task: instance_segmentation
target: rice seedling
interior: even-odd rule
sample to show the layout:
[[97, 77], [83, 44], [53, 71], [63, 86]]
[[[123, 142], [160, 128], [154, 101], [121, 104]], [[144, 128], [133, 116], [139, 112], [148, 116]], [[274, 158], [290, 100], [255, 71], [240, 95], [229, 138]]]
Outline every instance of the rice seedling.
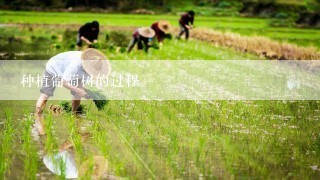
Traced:
[[76, 155], [77, 159], [76, 159], [78, 163], [83, 161], [85, 156], [85, 155], [83, 151], [82, 137], [79, 133], [79, 128], [77, 120], [74, 115], [70, 115], [72, 114], [68, 115], [68, 130], [70, 135], [69, 136], [71, 142], [75, 150]]
[[57, 151], [58, 147], [58, 146], [55, 134], [54, 133], [54, 123], [53, 116], [51, 112], [49, 112], [45, 119], [44, 124], [44, 128], [46, 136], [45, 141], [45, 151], [46, 151], [48, 155], [52, 155]]
[[93, 100], [96, 106], [99, 111], [104, 110], [105, 106], [108, 104], [108, 100], [107, 100], [105, 95], [104, 95], [99, 91], [95, 91], [87, 89], [85, 89], [86, 93], [87, 93], [89, 98]]
[[90, 129], [94, 141], [97, 145], [100, 151], [104, 157], [108, 157], [110, 152], [110, 143], [108, 141], [108, 135], [106, 131], [107, 130], [103, 128], [100, 123], [102, 123], [96, 119], [92, 121], [94, 122], [93, 123]]
[[[60, 103], [60, 105], [66, 113], [70, 113], [72, 110], [71, 102], [69, 101], [67, 101], [63, 100], [65, 101], [60, 101], [59, 105]], [[79, 109], [78, 107], [77, 113], [81, 113], [79, 114], [86, 112], [86, 108], [85, 105], [81, 104], [80, 103]]]
[[39, 166], [37, 161], [38, 159], [37, 150], [34, 143], [31, 138], [33, 120], [31, 115], [27, 115], [27, 117], [24, 121], [23, 123], [24, 129], [22, 134], [23, 146], [23, 150], [25, 154], [25, 156], [23, 160], [24, 162], [24, 175], [25, 179], [36, 179], [36, 175], [38, 170], [38, 166]]
[[1, 140], [0, 153], [0, 178], [5, 178], [5, 174], [7, 173], [11, 173], [8, 170], [11, 164], [14, 148], [14, 135], [15, 131], [12, 116], [12, 110], [8, 108], [6, 108], [4, 112], [5, 117], [4, 122], [4, 127]]

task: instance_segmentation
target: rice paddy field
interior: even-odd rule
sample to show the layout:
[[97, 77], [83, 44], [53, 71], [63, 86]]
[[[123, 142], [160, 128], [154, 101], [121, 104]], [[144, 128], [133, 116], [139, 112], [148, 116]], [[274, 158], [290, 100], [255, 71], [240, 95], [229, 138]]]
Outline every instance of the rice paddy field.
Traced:
[[[189, 101], [148, 101], [144, 100], [128, 101], [109, 101], [104, 110], [100, 111], [88, 100], [82, 101], [84, 112], [80, 115], [76, 116], [66, 112], [54, 112], [47, 108], [51, 105], [60, 105], [61, 101], [49, 101], [44, 112], [46, 136], [37, 136], [32, 127], [34, 121], [35, 101], [0, 101], [0, 179], [65, 179], [70, 170], [68, 165], [55, 156], [65, 153], [78, 169], [81, 179], [89, 179], [98, 173], [94, 165], [83, 165], [90, 163], [97, 156], [105, 158], [108, 166], [99, 178], [103, 179], [320, 179], [320, 101], [285, 101], [279, 100], [269, 101], [265, 100], [253, 101]], [[178, 16], [168, 15], [134, 15], [79, 13], [26, 12], [0, 11], [0, 60], [47, 60], [60, 52], [74, 50], [77, 30], [81, 24], [97, 19], [102, 27], [99, 37], [99, 48], [112, 60], [267, 60], [266, 57], [220, 44], [216, 44], [193, 37], [188, 41], [172, 39], [165, 41], [162, 49], [151, 48], [148, 54], [136, 50], [128, 54], [124, 51], [129, 43], [132, 32], [137, 26], [148, 26], [158, 19], [167, 19], [177, 28]], [[246, 37], [259, 36], [267, 37], [276, 42], [286, 42], [302, 47], [312, 48], [319, 52], [320, 32], [315, 29], [300, 29], [292, 27], [276, 28], [268, 25], [268, 19], [261, 19], [234, 17], [196, 17], [195, 26], [201, 28], [212, 29], [223, 33], [227, 31]], [[52, 159], [58, 173], [52, 173], [44, 163]]]

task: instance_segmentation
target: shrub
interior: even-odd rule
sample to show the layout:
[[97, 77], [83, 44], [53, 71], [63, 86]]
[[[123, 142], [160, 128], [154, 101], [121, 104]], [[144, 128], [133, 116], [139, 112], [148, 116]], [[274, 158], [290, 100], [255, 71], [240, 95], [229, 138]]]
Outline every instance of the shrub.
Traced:
[[223, 2], [219, 2], [217, 6], [219, 8], [230, 8], [231, 7], [231, 3], [229, 2], [221, 1]]
[[278, 19], [285, 19], [289, 17], [289, 15], [287, 13], [283, 12], [279, 12], [277, 13], [276, 13], [274, 17]]

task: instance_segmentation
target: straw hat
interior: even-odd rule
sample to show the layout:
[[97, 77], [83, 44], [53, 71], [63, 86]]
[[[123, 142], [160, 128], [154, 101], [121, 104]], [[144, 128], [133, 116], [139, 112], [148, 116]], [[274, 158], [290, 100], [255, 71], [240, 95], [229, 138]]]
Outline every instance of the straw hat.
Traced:
[[170, 33], [172, 29], [172, 28], [171, 24], [167, 21], [165, 20], [162, 20], [158, 21], [158, 26], [161, 31], [162, 31], [166, 34]]
[[93, 170], [92, 177], [90, 178], [95, 179], [99, 179], [104, 174], [108, 167], [108, 163], [106, 159], [102, 156], [95, 156], [91, 159], [86, 160], [86, 161], [82, 164], [81, 165], [78, 172], [79, 172], [79, 177], [84, 177], [88, 171]]
[[100, 51], [96, 49], [91, 48], [87, 48], [89, 49], [84, 50], [81, 56], [82, 61], [82, 65], [84, 69], [88, 74], [94, 78], [95, 78], [100, 75], [100, 76], [105, 75], [107, 76], [111, 71], [111, 68], [110, 63], [104, 54]]
[[151, 38], [155, 36], [155, 31], [149, 27], [142, 27], [138, 29], [138, 33], [142, 36], [147, 38]]

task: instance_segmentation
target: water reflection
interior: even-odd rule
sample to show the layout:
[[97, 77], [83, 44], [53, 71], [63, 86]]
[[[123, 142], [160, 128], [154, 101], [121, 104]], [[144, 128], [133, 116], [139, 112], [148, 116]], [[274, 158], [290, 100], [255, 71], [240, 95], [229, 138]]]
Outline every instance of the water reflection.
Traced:
[[78, 178], [78, 170], [76, 164], [74, 153], [72, 150], [64, 150], [52, 155], [47, 155], [43, 157], [43, 162], [48, 169], [53, 173], [57, 175], [64, 175], [66, 179], [67, 178]]
[[[112, 176], [106, 174], [108, 163], [106, 159], [102, 156], [97, 155], [97, 153], [93, 152], [90, 153], [94, 154], [85, 159], [77, 157], [78, 156], [76, 148], [74, 143], [68, 140], [67, 140], [60, 144], [58, 149], [48, 152], [46, 151], [44, 146], [42, 146], [40, 151], [45, 152], [43, 156], [42, 161], [45, 166], [50, 172], [63, 178], [72, 179], [76, 178], [95, 179], [116, 179]], [[48, 137], [44, 136], [40, 136], [35, 128], [33, 128], [32, 135], [33, 139], [41, 144], [44, 144]], [[81, 141], [83, 144], [82, 148], [85, 149], [84, 145], [87, 144], [83, 142], [87, 142], [90, 137], [90, 133], [84, 132], [77, 132], [81, 137]], [[77, 126], [81, 127], [84, 125], [78, 122]]]

